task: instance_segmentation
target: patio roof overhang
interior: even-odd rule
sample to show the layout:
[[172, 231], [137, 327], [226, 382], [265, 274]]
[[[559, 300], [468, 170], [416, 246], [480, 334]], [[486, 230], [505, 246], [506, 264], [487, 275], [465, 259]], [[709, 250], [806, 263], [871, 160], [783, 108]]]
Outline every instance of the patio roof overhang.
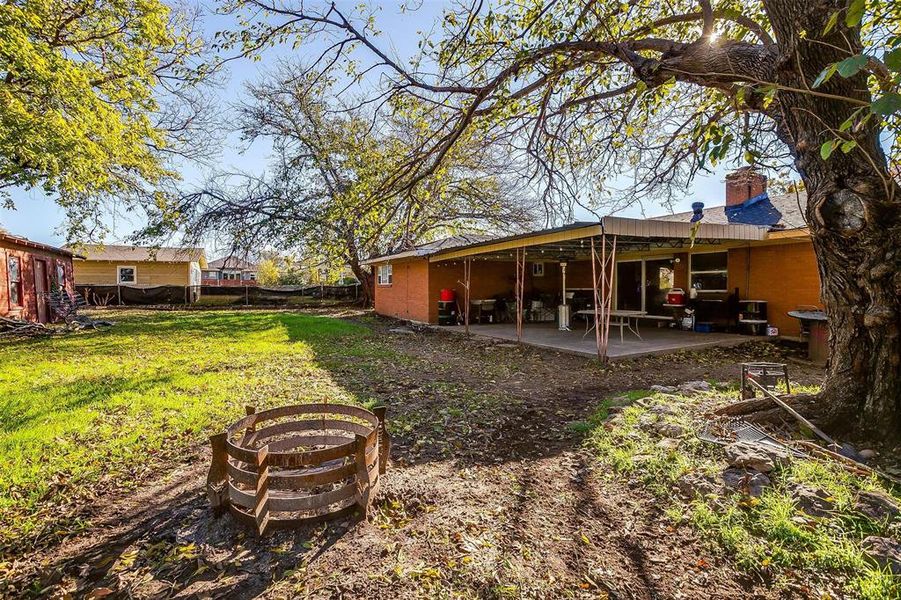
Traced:
[[[485, 259], [498, 260], [514, 260], [513, 250], [534, 248], [537, 257], [550, 252], [548, 258], [556, 255], [568, 257], [572, 260], [590, 257], [590, 239], [616, 235], [621, 253], [681, 248], [691, 244], [691, 224], [687, 222], [677, 222], [609, 216], [594, 224], [583, 224], [506, 237], [441, 251], [428, 256], [429, 262], [439, 262], [475, 256]], [[740, 224], [707, 224], [701, 223], [695, 237], [695, 246], [721, 245], [731, 242], [743, 243], [766, 240], [768, 230], [763, 227]]]

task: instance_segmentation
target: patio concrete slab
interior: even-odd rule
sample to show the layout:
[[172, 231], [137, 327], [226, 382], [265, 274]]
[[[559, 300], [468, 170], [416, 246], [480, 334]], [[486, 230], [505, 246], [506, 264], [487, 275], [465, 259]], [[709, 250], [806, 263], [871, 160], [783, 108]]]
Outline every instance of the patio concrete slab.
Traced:
[[[618, 329], [611, 329], [608, 350], [609, 359], [630, 358], [671, 352], [688, 349], [700, 349], [717, 346], [733, 346], [752, 340], [751, 336], [723, 333], [700, 333], [657, 327], [652, 324], [639, 329], [641, 340], [626, 329], [621, 343]], [[597, 355], [595, 335], [593, 331], [585, 335], [584, 325], [575, 322], [572, 331], [559, 331], [554, 323], [528, 323], [523, 325], [523, 342], [530, 345], [560, 351], [593, 356]], [[516, 324], [471, 324], [470, 329], [472, 334], [484, 337], [516, 342]], [[437, 327], [437, 329], [458, 333], [464, 333], [463, 326]]]

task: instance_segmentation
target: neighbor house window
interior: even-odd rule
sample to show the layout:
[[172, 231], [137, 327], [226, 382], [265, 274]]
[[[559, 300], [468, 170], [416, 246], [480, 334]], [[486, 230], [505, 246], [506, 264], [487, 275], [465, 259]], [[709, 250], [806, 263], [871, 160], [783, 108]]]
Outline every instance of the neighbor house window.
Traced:
[[701, 292], [728, 292], [727, 268], [728, 258], [728, 252], [717, 252], [713, 253], [690, 254], [690, 286]]
[[22, 290], [20, 260], [18, 257], [8, 257], [8, 264], [9, 285], [10, 299], [10, 305], [22, 306]]
[[532, 275], [535, 277], [543, 277], [545, 273], [545, 266], [543, 262], [537, 262], [532, 264]]
[[386, 265], [382, 265], [378, 267], [378, 285], [391, 285], [393, 280], [393, 271], [391, 263]]
[[136, 284], [136, 267], [132, 266], [118, 266], [117, 271], [118, 276], [117, 278], [118, 284]]

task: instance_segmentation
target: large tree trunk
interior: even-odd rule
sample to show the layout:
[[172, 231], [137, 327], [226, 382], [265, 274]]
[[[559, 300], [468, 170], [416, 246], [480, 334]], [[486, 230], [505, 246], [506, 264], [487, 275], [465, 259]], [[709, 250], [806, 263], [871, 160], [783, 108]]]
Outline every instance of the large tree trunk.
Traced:
[[366, 267], [362, 266], [358, 260], [355, 259], [350, 261], [351, 270], [360, 283], [360, 302], [366, 307], [372, 306], [374, 299], [372, 295], [374, 287], [374, 279], [372, 271]]
[[901, 441], [901, 339], [898, 334], [901, 309], [901, 233], [898, 201], [889, 199], [901, 197], [897, 184], [889, 182], [887, 193], [883, 182], [873, 177], [870, 164], [859, 164], [860, 178], [847, 180], [827, 165], [822, 172], [811, 163], [823, 161], [809, 160], [805, 179], [810, 187], [808, 212], [822, 285], [822, 295], [829, 319], [830, 335], [830, 361], [822, 394], [833, 425], [849, 427], [889, 440]]
[[[890, 442], [901, 440], [901, 247], [901, 186], [890, 176], [874, 119], [853, 135], [858, 146], [847, 153], [837, 150], [826, 160], [820, 154], [821, 145], [837, 136], [840, 126], [856, 107], [848, 102], [809, 94], [781, 91], [770, 113], [777, 122], [780, 136], [792, 151], [808, 193], [807, 217], [818, 261], [822, 296], [829, 319], [831, 355], [822, 394], [832, 426], [875, 435]], [[807, 89], [824, 67], [849, 56], [839, 48], [863, 49], [857, 31], [840, 25], [830, 35], [822, 35], [829, 16], [848, 4], [841, 0], [765, 0], [780, 49], [780, 59], [775, 66], [775, 79], [788, 88]], [[864, 74], [847, 79], [836, 75], [818, 91], [867, 102], [871, 101]], [[800, 31], [807, 31], [807, 39], [799, 37]]]

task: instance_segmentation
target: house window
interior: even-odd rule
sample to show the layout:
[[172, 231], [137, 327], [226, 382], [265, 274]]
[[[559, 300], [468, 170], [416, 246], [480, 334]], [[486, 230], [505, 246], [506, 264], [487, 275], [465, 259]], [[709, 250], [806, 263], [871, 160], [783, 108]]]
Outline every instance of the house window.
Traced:
[[252, 281], [255, 281], [256, 279], [256, 273], [250, 272], [252, 273], [248, 273], [248, 279]]
[[22, 288], [20, 262], [19, 257], [8, 257], [8, 264], [10, 305], [22, 306]]
[[690, 254], [690, 286], [700, 292], [728, 292], [727, 268], [728, 262], [728, 252], [715, 252], [715, 253]]
[[543, 262], [537, 262], [532, 264], [532, 273], [533, 277], [543, 277], [545, 273], [545, 266]]
[[117, 278], [118, 284], [136, 284], [136, 266], [117, 266]]
[[378, 284], [384, 286], [391, 285], [393, 281], [393, 269], [391, 263], [386, 265], [380, 265], [378, 268]]
[[63, 262], [58, 262], [56, 266], [56, 282], [59, 289], [65, 289], [66, 278], [65, 277], [65, 266]]

